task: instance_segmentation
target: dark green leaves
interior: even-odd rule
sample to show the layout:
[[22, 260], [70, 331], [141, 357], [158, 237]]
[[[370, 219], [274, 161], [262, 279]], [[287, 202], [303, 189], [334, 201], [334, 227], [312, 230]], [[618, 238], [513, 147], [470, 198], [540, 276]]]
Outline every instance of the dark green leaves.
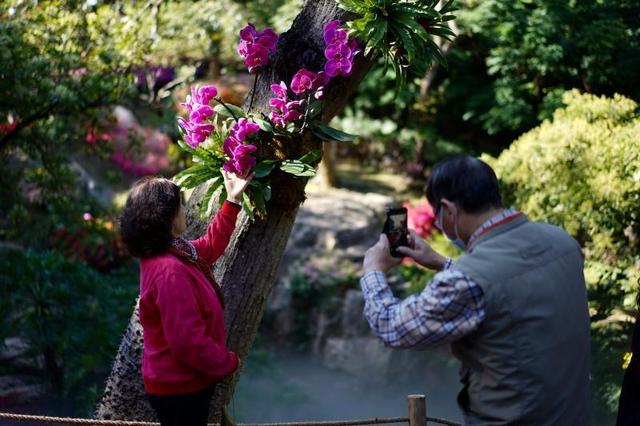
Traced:
[[270, 174], [276, 164], [275, 160], [264, 160], [259, 163], [252, 169], [255, 174], [255, 178], [262, 178]]
[[274, 133], [274, 129], [271, 123], [263, 119], [257, 118], [253, 118], [253, 121], [259, 125], [260, 129], [266, 132], [273, 133]]
[[184, 188], [193, 188], [215, 177], [220, 177], [220, 173], [219, 171], [208, 166], [209, 165], [198, 164], [187, 169], [177, 174], [173, 179], [176, 184]]
[[318, 150], [308, 152], [299, 159], [295, 160], [285, 160], [281, 163], [280, 168], [283, 171], [299, 177], [311, 177], [315, 176], [315, 166], [320, 160], [322, 156], [322, 151]]
[[314, 135], [323, 140], [328, 141], [351, 142], [358, 136], [356, 135], [350, 134], [320, 123], [314, 123], [312, 129]]
[[361, 17], [349, 23], [352, 32], [361, 40], [365, 42], [365, 55], [370, 57], [374, 55], [382, 56], [386, 66], [394, 68], [399, 88], [406, 83], [408, 75], [422, 75], [435, 61], [445, 64], [439, 47], [434, 41], [434, 36], [449, 40], [456, 36], [447, 23], [456, 18], [452, 13], [455, 9], [451, 0], [438, 9], [438, 0], [408, 1], [366, 0], [338, 0], [340, 7]]
[[238, 119], [246, 116], [245, 115], [244, 111], [239, 107], [235, 105], [224, 103], [226, 104], [219, 104], [214, 107], [214, 111], [219, 115], [230, 118], [234, 118]]
[[300, 177], [311, 177], [315, 176], [315, 168], [298, 160], [285, 160], [280, 164], [280, 169], [285, 172]]

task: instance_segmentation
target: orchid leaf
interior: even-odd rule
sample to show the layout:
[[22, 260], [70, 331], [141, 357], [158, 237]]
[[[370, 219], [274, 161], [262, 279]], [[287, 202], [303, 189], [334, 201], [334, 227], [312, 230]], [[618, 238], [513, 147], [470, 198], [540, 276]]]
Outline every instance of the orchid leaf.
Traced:
[[313, 165], [319, 161], [321, 160], [323, 154], [322, 150], [312, 150], [301, 157], [299, 160], [300, 161], [306, 164]]
[[254, 122], [259, 125], [260, 129], [266, 132], [270, 133], [274, 133], [274, 129], [272, 125], [272, 124], [265, 120], [260, 118], [253, 118]]
[[[214, 111], [219, 115], [225, 117], [234, 118], [233, 115], [239, 119], [240, 118], [247, 117], [243, 110], [239, 107], [235, 105], [225, 103], [225, 105], [219, 104], [214, 107]], [[232, 116], [231, 112], [233, 112]]]
[[330, 140], [342, 142], [351, 142], [359, 136], [344, 132], [321, 123], [314, 123], [312, 130], [315, 135], [321, 139], [326, 140]]
[[252, 169], [255, 174], [255, 178], [261, 178], [266, 176], [270, 174], [276, 164], [275, 160], [264, 160], [259, 163]]
[[299, 160], [285, 160], [280, 164], [280, 169], [285, 172], [299, 177], [311, 177], [315, 176], [316, 172], [314, 167], [304, 163]]

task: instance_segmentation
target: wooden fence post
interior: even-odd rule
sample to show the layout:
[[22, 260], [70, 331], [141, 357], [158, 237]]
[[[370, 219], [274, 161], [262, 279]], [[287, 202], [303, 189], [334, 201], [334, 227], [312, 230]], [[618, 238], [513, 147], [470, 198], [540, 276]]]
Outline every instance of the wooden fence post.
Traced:
[[426, 400], [425, 395], [415, 394], [417, 395], [408, 395], [408, 412], [409, 426], [426, 426]]

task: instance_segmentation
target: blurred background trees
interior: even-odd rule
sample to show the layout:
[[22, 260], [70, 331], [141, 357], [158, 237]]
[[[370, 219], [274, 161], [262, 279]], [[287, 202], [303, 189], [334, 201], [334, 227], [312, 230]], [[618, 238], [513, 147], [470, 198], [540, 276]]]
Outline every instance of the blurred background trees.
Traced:
[[[137, 291], [137, 266], [122, 250], [115, 223], [126, 190], [133, 180], [145, 174], [172, 175], [189, 164], [176, 148], [178, 103], [191, 83], [216, 82], [223, 98], [239, 104], [252, 81], [235, 51], [239, 29], [249, 21], [285, 32], [302, 5], [303, 0], [220, 0], [204, 2], [171, 0], [57, 1], [0, 0], [0, 181], [1, 305], [0, 338], [21, 335], [46, 359], [45, 375], [60, 391], [85, 388], [105, 376]], [[457, 19], [450, 23], [458, 36], [446, 53], [447, 64], [409, 78], [409, 86], [397, 92], [395, 73], [380, 66], [371, 71], [348, 107], [331, 125], [362, 136], [354, 143], [333, 145], [336, 185], [359, 191], [384, 190], [425, 210], [422, 190], [431, 166], [446, 155], [464, 152], [490, 159], [504, 184], [506, 199], [533, 217], [564, 226], [585, 248], [593, 325], [594, 389], [599, 424], [605, 424], [615, 410], [639, 277], [637, 205], [639, 200], [640, 3], [633, 0], [457, 0]], [[427, 274], [407, 264], [401, 272], [418, 292]], [[382, 172], [401, 176], [407, 188], [375, 182]], [[70, 312], [58, 306], [73, 306], [85, 316], [71, 327]], [[311, 299], [301, 277], [295, 290], [307, 305]], [[422, 213], [425, 228], [429, 229], [430, 215]]]

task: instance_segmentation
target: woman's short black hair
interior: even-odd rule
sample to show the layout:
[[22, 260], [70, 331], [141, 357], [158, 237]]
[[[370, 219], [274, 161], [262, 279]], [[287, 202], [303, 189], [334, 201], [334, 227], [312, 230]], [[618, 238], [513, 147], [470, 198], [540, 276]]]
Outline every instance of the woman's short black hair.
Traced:
[[146, 177], [137, 181], [132, 187], [128, 195], [124, 209], [120, 219], [120, 230], [123, 241], [131, 255], [142, 258], [149, 257], [163, 253], [169, 246], [173, 237], [172, 232], [172, 224], [179, 211], [181, 203], [180, 189], [173, 181], [164, 178]]
[[502, 208], [502, 200], [500, 195], [498, 181], [494, 171], [488, 164], [476, 158], [464, 155], [447, 158], [435, 165], [429, 178], [426, 191], [427, 198], [436, 212], [439, 208], [440, 200], [445, 199], [455, 203], [465, 211], [469, 213], [482, 213], [494, 208]]

